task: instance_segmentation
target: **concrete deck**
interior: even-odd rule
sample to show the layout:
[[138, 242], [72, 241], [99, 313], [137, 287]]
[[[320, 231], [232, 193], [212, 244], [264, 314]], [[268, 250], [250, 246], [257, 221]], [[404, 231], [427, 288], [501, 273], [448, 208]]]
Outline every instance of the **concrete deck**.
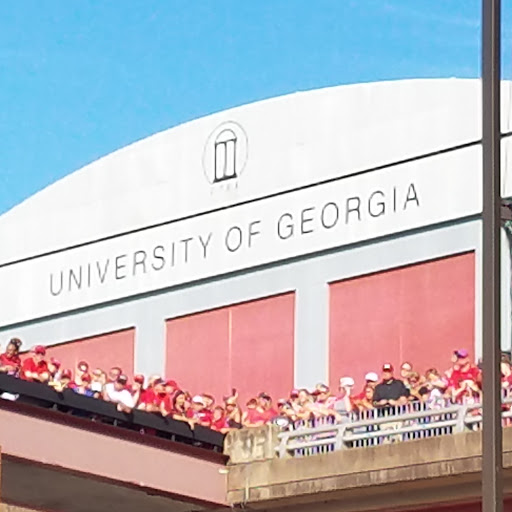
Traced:
[[[411, 510], [434, 505], [477, 502], [480, 498], [481, 446], [481, 435], [477, 431], [440, 437], [365, 448], [349, 449], [327, 454], [301, 458], [270, 458], [269, 453], [260, 448], [265, 444], [256, 440], [244, 442], [245, 451], [240, 449], [234, 459], [240, 462], [229, 466], [228, 485], [228, 500], [231, 505], [257, 509], [283, 509], [293, 506], [293, 511], [306, 511], [313, 510], [330, 511]], [[505, 492], [512, 495], [512, 429], [504, 429]], [[247, 453], [250, 446], [259, 446], [255, 462], [248, 462]], [[231, 448], [236, 451], [237, 442], [230, 438]], [[255, 429], [254, 436], [261, 436], [262, 432]]]

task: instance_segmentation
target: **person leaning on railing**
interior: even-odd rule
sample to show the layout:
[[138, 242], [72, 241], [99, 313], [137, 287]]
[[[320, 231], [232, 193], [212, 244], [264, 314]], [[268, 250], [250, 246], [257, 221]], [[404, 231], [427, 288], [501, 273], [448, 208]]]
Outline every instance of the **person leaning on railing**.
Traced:
[[135, 406], [138, 400], [138, 394], [134, 395], [127, 389], [128, 378], [125, 375], [121, 374], [115, 382], [110, 382], [106, 384], [103, 393], [103, 399], [117, 405], [117, 409], [122, 412], [130, 413]]
[[375, 407], [394, 406], [406, 405], [410, 392], [404, 384], [403, 381], [394, 377], [393, 365], [387, 363], [382, 366], [382, 379], [381, 383], [377, 385], [374, 391], [373, 402]]
[[6, 348], [6, 351], [0, 355], [0, 373], [6, 373], [9, 375], [13, 375], [17, 376], [20, 370], [21, 366], [21, 358], [19, 357], [19, 353], [22, 342], [19, 338], [12, 338], [9, 342]]

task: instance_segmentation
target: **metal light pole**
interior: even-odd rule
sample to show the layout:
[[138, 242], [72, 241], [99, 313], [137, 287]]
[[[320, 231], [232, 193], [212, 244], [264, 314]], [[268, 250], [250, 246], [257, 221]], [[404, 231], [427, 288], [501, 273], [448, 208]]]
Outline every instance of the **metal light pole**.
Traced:
[[501, 237], [500, 228], [501, 223], [500, 148], [501, 137], [500, 116], [500, 76], [501, 0], [482, 0], [482, 141], [483, 163], [483, 207], [482, 220], [483, 242], [482, 246], [483, 258], [483, 284], [482, 289], [483, 313], [483, 424], [482, 445], [483, 449], [482, 482], [483, 512], [503, 512], [503, 484], [501, 402], [500, 341], [500, 244]]

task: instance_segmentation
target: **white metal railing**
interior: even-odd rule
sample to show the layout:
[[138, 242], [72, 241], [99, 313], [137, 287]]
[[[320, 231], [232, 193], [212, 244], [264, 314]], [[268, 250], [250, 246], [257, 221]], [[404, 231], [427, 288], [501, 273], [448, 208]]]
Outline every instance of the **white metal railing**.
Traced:
[[[291, 456], [302, 457], [358, 447], [365, 447], [434, 437], [467, 431], [480, 431], [482, 419], [480, 403], [461, 405], [447, 404], [437, 408], [431, 408], [425, 403], [412, 403], [405, 406], [375, 409], [349, 415], [342, 422], [336, 423], [330, 418], [325, 418], [296, 422], [287, 426], [279, 435], [279, 443], [276, 450], [279, 457]], [[503, 399], [503, 426], [512, 425], [512, 397], [508, 396]]]

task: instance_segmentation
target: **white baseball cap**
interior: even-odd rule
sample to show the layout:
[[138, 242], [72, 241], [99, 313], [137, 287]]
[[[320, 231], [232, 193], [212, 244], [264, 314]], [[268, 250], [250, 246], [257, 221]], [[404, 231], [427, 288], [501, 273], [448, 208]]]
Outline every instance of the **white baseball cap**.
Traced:
[[351, 377], [342, 377], [341, 379], [340, 377], [339, 385], [342, 387], [347, 387], [354, 386], [355, 382], [354, 381]]
[[379, 380], [378, 374], [374, 372], [370, 372], [365, 375], [365, 380], [369, 382], [378, 382]]
[[204, 400], [202, 396], [201, 395], [197, 395], [192, 398], [192, 403], [201, 404], [199, 405], [204, 405]]

